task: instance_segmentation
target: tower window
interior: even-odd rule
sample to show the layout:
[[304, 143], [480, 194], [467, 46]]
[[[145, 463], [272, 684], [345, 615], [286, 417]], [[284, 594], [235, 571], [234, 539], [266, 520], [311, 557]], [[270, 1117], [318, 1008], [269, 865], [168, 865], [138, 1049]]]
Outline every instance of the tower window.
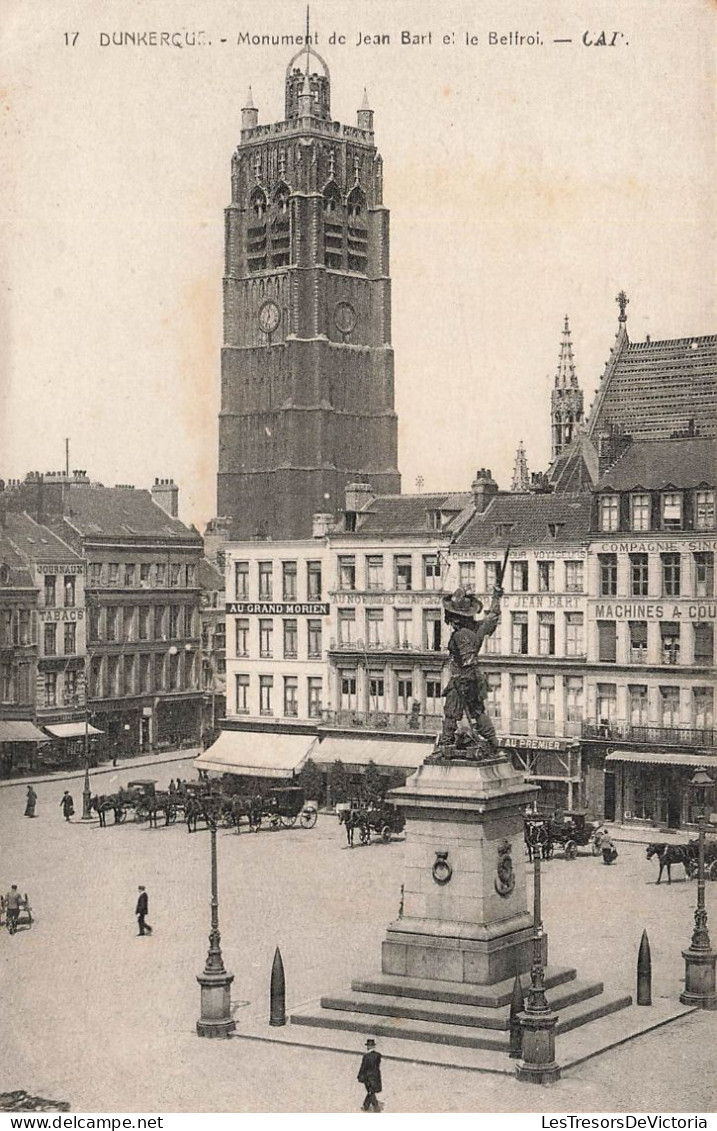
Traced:
[[266, 269], [267, 263], [267, 244], [266, 215], [268, 203], [266, 195], [262, 189], [258, 187], [253, 190], [250, 199], [249, 217], [246, 232], [246, 249], [248, 270], [253, 273]]

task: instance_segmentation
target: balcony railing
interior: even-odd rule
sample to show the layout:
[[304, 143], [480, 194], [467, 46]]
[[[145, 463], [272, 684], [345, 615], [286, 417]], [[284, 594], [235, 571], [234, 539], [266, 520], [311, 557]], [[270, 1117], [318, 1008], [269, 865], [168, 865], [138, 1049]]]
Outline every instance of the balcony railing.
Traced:
[[366, 641], [362, 639], [346, 640], [338, 640], [332, 637], [329, 644], [329, 651], [356, 652], [409, 652], [432, 653], [438, 656], [447, 654], [446, 648], [435, 649], [426, 642], [418, 643], [410, 640], [378, 641]]
[[717, 743], [717, 732], [710, 728], [665, 727], [648, 725], [636, 725], [620, 722], [582, 722], [582, 737], [600, 739], [608, 741], [619, 740], [681, 746], [714, 747]]
[[329, 726], [405, 732], [412, 729], [422, 733], [436, 733], [441, 730], [443, 718], [442, 714], [392, 713], [379, 710], [365, 712], [351, 709], [331, 710], [324, 709], [320, 712], [323, 724]]

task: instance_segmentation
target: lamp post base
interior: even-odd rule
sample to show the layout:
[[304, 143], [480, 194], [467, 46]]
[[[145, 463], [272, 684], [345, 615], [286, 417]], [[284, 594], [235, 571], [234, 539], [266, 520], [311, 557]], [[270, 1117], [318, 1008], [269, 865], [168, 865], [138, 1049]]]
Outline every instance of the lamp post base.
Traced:
[[520, 1081], [541, 1084], [557, 1082], [561, 1076], [561, 1069], [555, 1060], [555, 1029], [559, 1016], [553, 1012], [537, 1013], [522, 1012], [519, 1017], [522, 1033], [522, 1059], [516, 1066], [516, 1076]]
[[696, 950], [689, 948], [682, 952], [685, 962], [685, 989], [680, 995], [679, 999], [681, 1003], [705, 1010], [717, 1010], [717, 995], [715, 971], [717, 960], [717, 954], [712, 950]]
[[201, 989], [201, 1015], [196, 1024], [198, 1037], [225, 1038], [230, 1036], [236, 1031], [236, 1021], [231, 1017], [230, 986], [234, 979], [233, 974], [225, 972], [214, 974], [203, 973], [197, 976]]

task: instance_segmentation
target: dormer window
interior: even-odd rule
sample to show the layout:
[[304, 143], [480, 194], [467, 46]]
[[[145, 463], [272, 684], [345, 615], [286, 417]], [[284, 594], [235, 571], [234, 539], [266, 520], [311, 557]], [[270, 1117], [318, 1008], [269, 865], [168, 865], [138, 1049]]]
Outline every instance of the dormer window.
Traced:
[[712, 529], [715, 523], [714, 500], [714, 490], [697, 490], [695, 498], [695, 529]]
[[429, 510], [427, 513], [427, 529], [430, 531], [442, 531], [442, 514], [440, 510]]
[[563, 522], [548, 522], [548, 532], [551, 538], [555, 540], [559, 537], [565, 525]]
[[650, 495], [647, 493], [635, 493], [630, 496], [631, 527], [633, 531], [637, 531], [644, 532], [650, 530]]
[[600, 498], [599, 505], [599, 529], [604, 532], [613, 532], [618, 530], [619, 526], [619, 496], [615, 495], [605, 495]]
[[679, 492], [665, 492], [662, 496], [662, 527], [665, 529], [680, 529], [682, 526], [682, 494]]
[[514, 523], [498, 523], [495, 527], [496, 536], [501, 537], [506, 537], [510, 535], [514, 527]]

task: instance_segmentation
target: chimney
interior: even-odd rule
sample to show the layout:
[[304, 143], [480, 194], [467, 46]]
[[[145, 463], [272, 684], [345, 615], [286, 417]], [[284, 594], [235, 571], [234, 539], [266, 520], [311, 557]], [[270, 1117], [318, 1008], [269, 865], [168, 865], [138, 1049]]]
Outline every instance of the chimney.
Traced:
[[178, 499], [179, 489], [175, 484], [173, 479], [165, 479], [155, 478], [155, 482], [151, 489], [151, 494], [153, 501], [165, 511], [169, 515], [174, 518], [178, 517]]
[[347, 485], [345, 489], [345, 508], [346, 512], [356, 512], [362, 509], [366, 505], [373, 501], [375, 497], [375, 493], [369, 483], [362, 481], [355, 481]]
[[333, 514], [326, 512], [318, 512], [312, 515], [312, 537], [316, 539], [326, 537], [329, 533], [331, 528], [334, 524], [334, 518]]
[[472, 482], [471, 487], [473, 494], [476, 513], [483, 513], [487, 508], [491, 499], [498, 493], [498, 486], [493, 477], [490, 469], [481, 468], [477, 471], [475, 480]]

